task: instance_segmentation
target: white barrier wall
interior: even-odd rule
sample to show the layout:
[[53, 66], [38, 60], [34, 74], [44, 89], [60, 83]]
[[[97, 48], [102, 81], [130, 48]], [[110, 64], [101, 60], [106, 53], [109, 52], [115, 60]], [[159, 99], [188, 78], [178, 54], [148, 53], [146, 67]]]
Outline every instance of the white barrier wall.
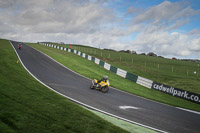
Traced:
[[91, 60], [92, 58], [89, 54], [88, 56], [88, 60], [92, 61]]
[[99, 65], [100, 60], [97, 58], [95, 58], [95, 63]]
[[85, 58], [85, 53], [82, 53], [82, 57]]
[[138, 78], [136, 82], [138, 84], [142, 85], [143, 86], [151, 89], [153, 82], [153, 81], [142, 77], [138, 76]]
[[104, 67], [105, 69], [110, 70], [111, 65], [105, 62]]
[[119, 68], [117, 68], [117, 73], [116, 74], [124, 78], [126, 77], [127, 71], [123, 70]]

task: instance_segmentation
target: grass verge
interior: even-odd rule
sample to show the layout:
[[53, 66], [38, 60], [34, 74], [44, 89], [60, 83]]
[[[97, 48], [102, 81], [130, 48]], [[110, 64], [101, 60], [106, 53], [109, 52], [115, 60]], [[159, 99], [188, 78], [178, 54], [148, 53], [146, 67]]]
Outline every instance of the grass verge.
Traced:
[[7, 40], [0, 39], [0, 90], [0, 132], [3, 133], [56, 133], [60, 132], [77, 133], [112, 133], [123, 133], [128, 132], [104, 120], [80, 106], [75, 104], [63, 97], [45, 87], [35, 80], [32, 76], [27, 73], [20, 63], [17, 63], [17, 57], [13, 49]]
[[140, 126], [129, 123], [122, 120], [120, 120], [116, 118], [109, 116], [106, 115], [96, 111], [90, 110], [91, 111], [100, 117], [106, 120], [107, 121], [111, 122], [111, 123], [124, 129], [130, 132], [131, 133], [156, 133], [156, 131], [148, 129], [149, 128], [144, 128]]

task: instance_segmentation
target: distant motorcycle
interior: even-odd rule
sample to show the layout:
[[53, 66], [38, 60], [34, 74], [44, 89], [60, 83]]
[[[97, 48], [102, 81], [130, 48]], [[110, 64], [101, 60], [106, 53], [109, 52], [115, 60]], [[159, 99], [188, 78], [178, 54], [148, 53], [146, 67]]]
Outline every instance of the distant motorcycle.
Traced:
[[22, 46], [20, 42], [18, 45], [18, 49], [20, 50]]
[[108, 92], [110, 84], [108, 79], [106, 82], [103, 81], [102, 80], [99, 84], [97, 79], [93, 79], [95, 80], [92, 80], [90, 87], [90, 89], [94, 89], [102, 91], [104, 93]]

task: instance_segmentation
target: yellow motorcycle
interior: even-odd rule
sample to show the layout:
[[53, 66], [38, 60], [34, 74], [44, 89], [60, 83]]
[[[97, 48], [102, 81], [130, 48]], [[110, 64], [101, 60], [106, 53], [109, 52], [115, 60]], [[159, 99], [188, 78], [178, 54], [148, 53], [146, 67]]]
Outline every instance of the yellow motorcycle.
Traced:
[[110, 84], [108, 79], [107, 81], [106, 79], [106, 82], [102, 81], [101, 81], [99, 84], [97, 79], [93, 79], [95, 80], [92, 80], [90, 87], [90, 89], [94, 89], [102, 91], [104, 93], [108, 92]]

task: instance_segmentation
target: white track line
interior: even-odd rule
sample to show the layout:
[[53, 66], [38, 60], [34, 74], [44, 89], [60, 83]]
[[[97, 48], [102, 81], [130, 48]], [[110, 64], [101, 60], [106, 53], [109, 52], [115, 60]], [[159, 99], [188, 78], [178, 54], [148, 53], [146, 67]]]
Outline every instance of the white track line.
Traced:
[[200, 114], [200, 112], [191, 110], [178, 107], [175, 108], [177, 108], [181, 110], [182, 110], [193, 113], [198, 114]]
[[119, 106], [119, 108], [124, 110], [129, 109], [140, 109], [140, 108], [132, 106]]
[[[9, 41], [11, 45], [16, 53], [22, 65], [29, 74], [33, 77], [39, 82], [51, 90], [67, 98], [72, 101], [88, 108], [105, 114], [119, 119], [135, 124], [149, 129], [163, 133], [167, 133], [168, 132], [158, 129], [145, 125], [138, 123], [134, 121], [129, 120], [122, 117], [120, 117], [118, 116], [104, 111], [91, 106], [76, 100], [57, 91], [47, 85], [34, 76], [25, 66], [22, 61], [14, 47], [12, 43]], [[37, 50], [39, 52], [48, 57], [52, 60], [63, 66], [69, 70], [71, 71], [73, 70], [71, 70], [55, 60], [49, 56]], [[83, 78], [84, 76], [81, 75]], [[81, 74], [77, 74], [79, 75]]]

